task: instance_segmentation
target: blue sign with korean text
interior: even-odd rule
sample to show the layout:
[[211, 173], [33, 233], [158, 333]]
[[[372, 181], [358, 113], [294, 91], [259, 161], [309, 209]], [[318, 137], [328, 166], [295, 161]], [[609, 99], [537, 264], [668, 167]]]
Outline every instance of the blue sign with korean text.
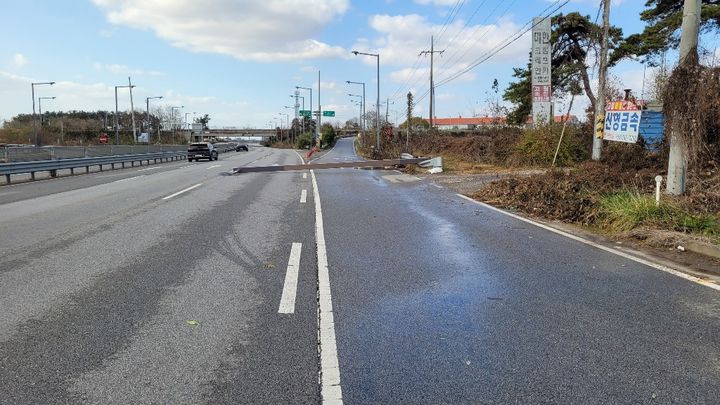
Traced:
[[641, 118], [642, 114], [642, 110], [608, 110], [605, 115], [604, 132], [603, 138], [606, 140], [630, 143], [635, 143], [638, 139]]

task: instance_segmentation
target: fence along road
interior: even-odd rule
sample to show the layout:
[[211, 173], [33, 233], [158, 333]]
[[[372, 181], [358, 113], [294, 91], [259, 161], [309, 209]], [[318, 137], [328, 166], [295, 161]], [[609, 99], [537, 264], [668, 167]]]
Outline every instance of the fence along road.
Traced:
[[[155, 163], [180, 159], [184, 159], [186, 154], [186, 146], [170, 145], [152, 145], [148, 146], [111, 146], [89, 147], [5, 147], [5, 158], [11, 163], [0, 163], [0, 175], [4, 175], [6, 184], [11, 183], [11, 174], [30, 174], [30, 180], [36, 180], [35, 172], [48, 172], [50, 177], [56, 177], [59, 170], [69, 170], [71, 176], [76, 168], [85, 168], [86, 173], [90, 173], [90, 167], [95, 166], [102, 172], [104, 166], [110, 166], [111, 169], [115, 169], [115, 164], [120, 164], [123, 169], [126, 163], [130, 163], [131, 167], [137, 162], [142, 166], [142, 162]], [[235, 150], [237, 143], [216, 143], [216, 149], [221, 153]]]

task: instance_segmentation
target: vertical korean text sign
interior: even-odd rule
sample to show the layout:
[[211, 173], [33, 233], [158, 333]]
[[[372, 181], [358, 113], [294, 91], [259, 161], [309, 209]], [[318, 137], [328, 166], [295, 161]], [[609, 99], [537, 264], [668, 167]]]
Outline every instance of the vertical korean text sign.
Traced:
[[543, 122], [548, 124], [551, 119], [551, 46], [550, 40], [551, 30], [550, 18], [535, 17], [533, 20], [532, 39], [532, 86], [533, 108], [532, 112], [533, 116], [533, 123], [536, 125]]
[[639, 135], [639, 130], [642, 114], [642, 112], [636, 104], [628, 101], [618, 101], [609, 103], [605, 113], [604, 130], [604, 139], [610, 141], [616, 141], [620, 142], [633, 143], [637, 142]]

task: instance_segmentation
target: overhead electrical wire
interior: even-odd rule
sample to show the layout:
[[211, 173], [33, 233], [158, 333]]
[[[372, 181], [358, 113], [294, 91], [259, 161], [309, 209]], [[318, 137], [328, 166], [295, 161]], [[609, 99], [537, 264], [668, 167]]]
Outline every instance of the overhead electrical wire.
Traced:
[[457, 0], [454, 7], [450, 12], [446, 21], [443, 25], [440, 31], [436, 36], [436, 40], [439, 42], [442, 35], [446, 32], [448, 27], [453, 23], [459, 12], [465, 3], [465, 0]]
[[[403, 96], [404, 96], [404, 89], [409, 87], [411, 89], [419, 81], [416, 75], [419, 71], [419, 66], [421, 59], [421, 55], [418, 55], [418, 57], [410, 70], [410, 73], [407, 78], [392, 94], [391, 99], [396, 100]], [[456, 1], [447, 16], [439, 31], [435, 35], [438, 40], [446, 31], [448, 26], [452, 24], [466, 0], [456, 0]], [[412, 85], [408, 86], [411, 80], [415, 79]], [[475, 12], [477, 12], [477, 8]]]
[[[477, 58], [468, 66], [435, 83], [435, 87], [439, 87], [452, 81], [462, 76], [501, 51], [511, 44], [521, 38], [524, 34], [528, 32], [534, 27], [533, 20], [531, 20], [526, 23], [517, 31], [508, 37], [498, 45], [492, 49], [486, 52]], [[548, 18], [550, 17], [561, 8], [565, 6], [570, 0], [557, 0], [550, 6], [545, 9], [541, 14], [545, 14], [543, 18]], [[414, 102], [418, 103], [424, 99], [429, 94], [430, 90], [428, 89], [419, 97]]]

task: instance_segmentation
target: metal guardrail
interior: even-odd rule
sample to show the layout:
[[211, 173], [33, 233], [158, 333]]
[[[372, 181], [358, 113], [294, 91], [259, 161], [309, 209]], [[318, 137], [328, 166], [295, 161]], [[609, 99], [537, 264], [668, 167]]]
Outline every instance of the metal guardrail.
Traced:
[[94, 146], [46, 146], [42, 147], [30, 146], [10, 146], [0, 147], [0, 163], [7, 163], [27, 161], [34, 161], [94, 157], [118, 155], [139, 154], [163, 152], [173, 152], [186, 150], [187, 145], [96, 145]]
[[99, 166], [101, 172], [103, 169], [103, 165], [110, 165], [113, 170], [118, 163], [124, 168], [126, 163], [130, 163], [133, 167], [135, 162], [139, 162], [142, 167], [142, 161], [153, 162], [183, 159], [186, 155], [186, 151], [176, 151], [174, 152], [161, 152], [141, 154], [123, 155], [108, 156], [84, 158], [78, 158], [22, 162], [8, 163], [0, 164], [0, 175], [5, 175], [7, 184], [11, 184], [11, 175], [18, 174], [30, 174], [32, 180], [35, 180], [35, 173], [40, 172], [49, 172], [51, 177], [57, 177], [57, 170], [65, 170], [69, 169], [73, 175], [75, 169], [84, 167], [88, 174], [90, 166]]
[[[55, 159], [34, 160], [6, 163], [0, 163], [0, 175], [5, 175], [7, 184], [11, 184], [11, 175], [20, 174], [30, 174], [31, 180], [35, 180], [35, 172], [49, 172], [51, 177], [57, 177], [57, 170], [69, 170], [73, 175], [75, 169], [84, 167], [88, 174], [91, 166], [98, 166], [101, 172], [104, 165], [110, 165], [114, 171], [116, 163], [124, 168], [126, 163], [130, 163], [133, 167], [135, 162], [139, 162], [142, 167], [142, 161], [153, 162], [183, 159], [187, 157], [187, 146], [181, 146], [171, 145], [170, 150], [146, 153], [130, 153], [101, 156], [86, 156], [99, 150], [94, 148], [100, 148], [100, 153], [110, 151], [129, 151], [136, 150], [137, 146], [136, 146], [91, 147], [83, 148], [85, 157], [68, 157], [60, 158], [57, 154]], [[237, 145], [236, 143], [216, 143], [215, 148], [220, 153], [234, 151]], [[55, 152], [64, 148], [74, 148], [72, 147], [52, 147]], [[38, 149], [45, 150], [50, 148], [31, 147], [27, 149]], [[148, 148], [148, 146], [139, 146], [139, 148]], [[26, 149], [24, 147], [9, 149]], [[162, 147], [167, 149], [167, 145]]]

